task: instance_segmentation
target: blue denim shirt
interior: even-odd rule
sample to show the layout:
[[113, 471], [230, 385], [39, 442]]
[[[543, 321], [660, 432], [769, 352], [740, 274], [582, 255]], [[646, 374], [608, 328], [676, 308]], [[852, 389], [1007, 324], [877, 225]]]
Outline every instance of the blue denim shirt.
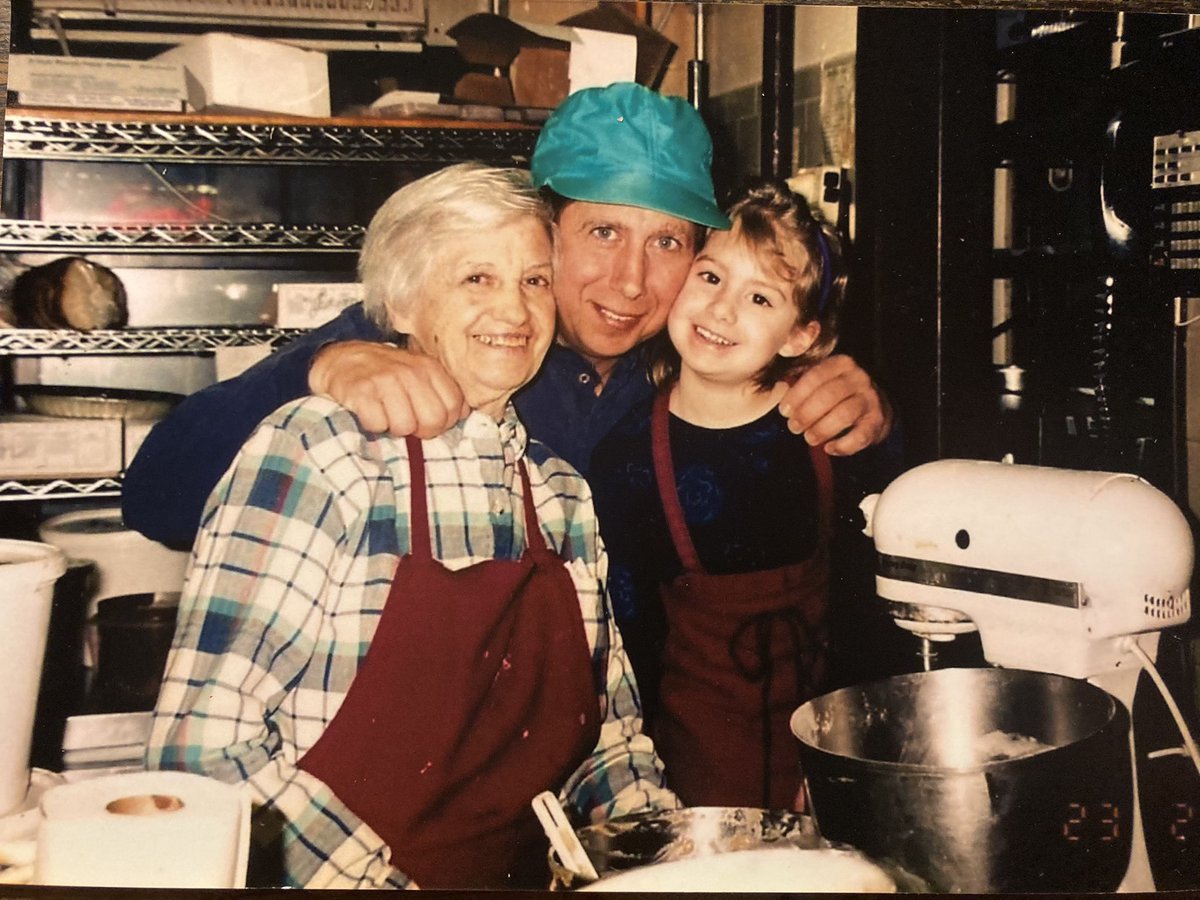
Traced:
[[593, 366], [577, 352], [560, 344], [554, 344], [536, 378], [516, 394], [514, 403], [530, 434], [550, 448], [586, 476], [593, 451], [602, 438], [641, 401], [652, 395], [653, 391], [643, 353], [637, 348], [618, 361], [600, 394], [595, 393], [598, 376]]

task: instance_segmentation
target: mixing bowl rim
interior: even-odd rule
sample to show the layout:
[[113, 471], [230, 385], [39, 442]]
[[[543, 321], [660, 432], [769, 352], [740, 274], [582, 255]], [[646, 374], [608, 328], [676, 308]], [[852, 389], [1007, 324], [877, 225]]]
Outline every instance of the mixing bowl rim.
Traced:
[[[1009, 767], [1040, 758], [1049, 753], [1059, 751], [1083, 740], [1091, 740], [1115, 729], [1118, 736], [1128, 729], [1128, 717], [1122, 704], [1108, 691], [1083, 679], [1037, 670], [983, 666], [979, 667], [952, 667], [897, 675], [843, 687], [811, 699], [797, 707], [789, 718], [789, 729], [800, 744], [803, 752], [813, 752], [833, 759], [854, 761], [870, 769], [914, 776], [982, 774], [1000, 767]], [[929, 764], [877, 759], [833, 750], [817, 745], [801, 734], [798, 721], [804, 713], [821, 700], [843, 693], [860, 692], [893, 682], [922, 680], [940, 673], [994, 673], [980, 675], [985, 678], [998, 677], [1000, 673], [1021, 678], [1034, 677], [1078, 687], [1103, 702], [1107, 708], [1102, 724], [1075, 741], [1065, 744], [1048, 745], [1014, 756], [964, 765]]]

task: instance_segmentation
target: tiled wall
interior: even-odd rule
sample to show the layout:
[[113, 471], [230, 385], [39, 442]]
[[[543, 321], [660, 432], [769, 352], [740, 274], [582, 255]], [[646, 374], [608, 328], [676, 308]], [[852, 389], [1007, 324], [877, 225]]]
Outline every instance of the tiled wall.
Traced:
[[[836, 165], [852, 166], [854, 157], [854, 56], [849, 54], [796, 70], [794, 80], [793, 161], [796, 168]], [[718, 140], [728, 143], [718, 150], [718, 155], [736, 160], [740, 169], [747, 174], [758, 174], [760, 169], [761, 125], [761, 91], [759, 85], [751, 85], [709, 98], [708, 113]]]

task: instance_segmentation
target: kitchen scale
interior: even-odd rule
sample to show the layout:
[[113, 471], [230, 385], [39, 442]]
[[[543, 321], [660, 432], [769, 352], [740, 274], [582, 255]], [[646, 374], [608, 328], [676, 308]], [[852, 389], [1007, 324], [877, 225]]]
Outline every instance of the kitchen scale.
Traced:
[[[942, 460], [916, 467], [861, 503], [877, 553], [876, 589], [898, 624], [920, 638], [926, 670], [931, 669], [934, 644], [977, 630], [985, 658], [992, 666], [1065, 676], [1095, 684], [1121, 702], [1132, 720], [1135, 694], [1143, 671], [1155, 682], [1177, 728], [1167, 746], [1136, 747], [1133, 727], [1128, 728], [1133, 809], [1106, 808], [1107, 828], [1130, 828], [1130, 859], [1118, 891], [1154, 891], [1157, 884], [1151, 858], [1182, 863], [1200, 887], [1200, 790], [1200, 754], [1178, 707], [1155, 666], [1161, 631], [1189, 622], [1194, 545], [1186, 518], [1169, 498], [1143, 480], [1128, 474], [1079, 471], [971, 460]], [[1139, 776], [1165, 757], [1183, 757], [1191, 763], [1173, 783], [1139, 787]], [[1142, 797], [1152, 795], [1166, 808], [1142, 809]], [[1082, 834], [1068, 820], [1060, 831], [1066, 840]]]

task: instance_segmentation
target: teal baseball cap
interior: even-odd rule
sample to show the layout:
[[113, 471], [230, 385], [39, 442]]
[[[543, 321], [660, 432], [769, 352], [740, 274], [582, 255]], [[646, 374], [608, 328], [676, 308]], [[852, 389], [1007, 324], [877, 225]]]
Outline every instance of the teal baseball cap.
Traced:
[[531, 175], [534, 188], [546, 187], [569, 199], [640, 207], [713, 228], [728, 229], [731, 223], [715, 202], [711, 170], [713, 151], [711, 136], [698, 112], [681, 98], [664, 96], [636, 83], [617, 83], [607, 87], [582, 89], [570, 95], [554, 109], [540, 132], [531, 161]]

